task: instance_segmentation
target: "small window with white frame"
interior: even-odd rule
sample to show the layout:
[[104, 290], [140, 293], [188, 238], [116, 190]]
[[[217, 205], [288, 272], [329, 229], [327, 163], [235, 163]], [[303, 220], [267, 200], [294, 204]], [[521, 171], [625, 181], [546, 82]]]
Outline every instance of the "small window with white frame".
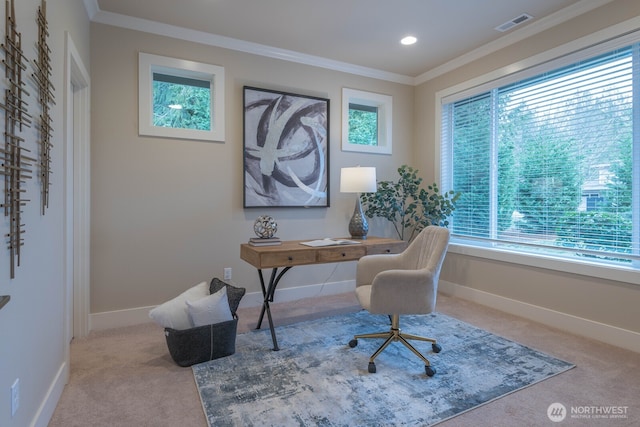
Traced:
[[224, 113], [224, 67], [143, 53], [139, 53], [139, 135], [214, 141], [225, 141]]
[[342, 99], [342, 151], [352, 151], [381, 154], [392, 154], [392, 96], [351, 89], [343, 88]]

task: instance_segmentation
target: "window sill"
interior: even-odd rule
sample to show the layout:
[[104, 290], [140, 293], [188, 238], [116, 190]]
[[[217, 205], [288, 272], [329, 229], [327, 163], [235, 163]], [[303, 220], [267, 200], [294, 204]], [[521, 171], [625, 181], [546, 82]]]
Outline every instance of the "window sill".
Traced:
[[[638, 285], [640, 285], [640, 271], [637, 267], [616, 265], [579, 259], [521, 251], [499, 248], [487, 243], [471, 242], [453, 238], [447, 252], [463, 255], [521, 265], [592, 277]], [[637, 260], [632, 264], [637, 265]]]

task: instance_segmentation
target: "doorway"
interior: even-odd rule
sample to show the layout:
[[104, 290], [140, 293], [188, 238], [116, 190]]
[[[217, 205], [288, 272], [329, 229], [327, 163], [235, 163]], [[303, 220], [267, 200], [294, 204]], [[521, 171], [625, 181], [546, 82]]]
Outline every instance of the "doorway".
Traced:
[[65, 179], [64, 191], [65, 221], [65, 311], [65, 342], [69, 343], [74, 337], [84, 337], [89, 333], [90, 327], [89, 317], [90, 303], [89, 297], [90, 235], [90, 79], [81, 58], [69, 33], [66, 33], [65, 42], [64, 115], [65, 119], [64, 173]]

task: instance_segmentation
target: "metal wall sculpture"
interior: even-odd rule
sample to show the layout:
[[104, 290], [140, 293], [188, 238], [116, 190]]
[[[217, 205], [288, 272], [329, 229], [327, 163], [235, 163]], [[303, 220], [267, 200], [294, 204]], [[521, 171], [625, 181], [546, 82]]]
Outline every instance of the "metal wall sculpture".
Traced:
[[38, 33], [37, 47], [38, 53], [38, 59], [34, 64], [35, 72], [32, 76], [35, 81], [39, 91], [39, 101], [41, 108], [41, 113], [39, 123], [40, 170], [41, 186], [41, 212], [44, 215], [49, 202], [49, 193], [51, 169], [51, 150], [53, 146], [51, 139], [53, 130], [51, 126], [50, 108], [51, 104], [55, 104], [53, 91], [55, 90], [51, 82], [51, 64], [50, 55], [51, 51], [48, 46], [47, 40], [49, 35], [46, 14], [46, 1], [42, 0], [41, 6], [39, 7], [37, 15]]
[[4, 210], [5, 217], [9, 217], [10, 227], [7, 236], [10, 253], [10, 277], [15, 278], [15, 266], [20, 264], [20, 249], [23, 244], [24, 225], [21, 220], [22, 208], [28, 200], [22, 198], [26, 191], [23, 187], [25, 180], [31, 178], [32, 163], [37, 160], [26, 155], [30, 151], [23, 147], [24, 139], [20, 136], [24, 127], [30, 127], [31, 117], [27, 112], [27, 103], [24, 99], [30, 95], [25, 88], [26, 84], [23, 78], [23, 73], [26, 69], [26, 58], [23, 53], [21, 35], [17, 30], [15, 15], [14, 0], [6, 0], [6, 30], [5, 41], [0, 46], [4, 53], [3, 63], [8, 86], [5, 90], [4, 97], [4, 103], [0, 105], [5, 111], [5, 141], [4, 148], [0, 148], [0, 160], [4, 177], [4, 202], [0, 205]]

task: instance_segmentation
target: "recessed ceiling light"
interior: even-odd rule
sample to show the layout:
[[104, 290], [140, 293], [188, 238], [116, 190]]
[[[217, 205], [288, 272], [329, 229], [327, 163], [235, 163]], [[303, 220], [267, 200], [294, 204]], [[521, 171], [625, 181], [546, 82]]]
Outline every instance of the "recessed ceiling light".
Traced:
[[400, 42], [404, 45], [411, 45], [416, 43], [417, 42], [417, 38], [413, 36], [407, 36], [400, 40]]

